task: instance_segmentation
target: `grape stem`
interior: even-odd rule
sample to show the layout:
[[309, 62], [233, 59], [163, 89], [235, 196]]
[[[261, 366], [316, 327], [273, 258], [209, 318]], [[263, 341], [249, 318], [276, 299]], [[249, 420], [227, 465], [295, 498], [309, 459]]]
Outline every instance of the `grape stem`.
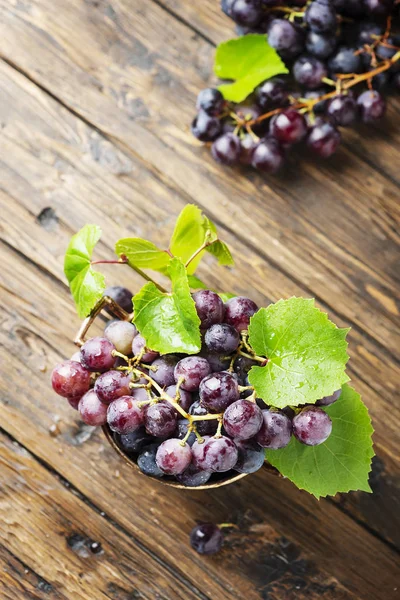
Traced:
[[[384, 61], [374, 69], [365, 73], [359, 74], [337, 74], [338, 84], [338, 88], [333, 91], [316, 98], [307, 100], [303, 99], [299, 102], [292, 104], [292, 109], [304, 109], [307, 111], [312, 111], [315, 105], [322, 101], [330, 99], [336, 96], [338, 92], [346, 91], [359, 83], [371, 81], [376, 76], [381, 73], [386, 71], [393, 66], [396, 62], [400, 60], [400, 48], [392, 58]], [[285, 108], [277, 108], [246, 122], [242, 120], [240, 124], [241, 127], [251, 127], [285, 110]]]
[[194, 259], [204, 250], [209, 246], [217, 240], [210, 241], [211, 239], [212, 232], [209, 230], [207, 230], [203, 244], [197, 249], [187, 261], [185, 264], [185, 268], [187, 268]]

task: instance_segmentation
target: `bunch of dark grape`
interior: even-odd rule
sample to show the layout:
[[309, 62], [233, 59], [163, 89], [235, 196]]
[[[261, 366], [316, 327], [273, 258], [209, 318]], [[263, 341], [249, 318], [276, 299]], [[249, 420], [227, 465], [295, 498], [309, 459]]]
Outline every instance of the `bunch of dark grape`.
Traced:
[[[195, 487], [231, 474], [256, 472], [263, 465], [265, 448], [277, 449], [285, 447], [293, 435], [302, 443], [313, 446], [324, 442], [330, 436], [332, 425], [329, 415], [317, 406], [279, 410], [265, 405], [256, 395], [248, 380], [248, 371], [254, 364], [267, 363], [267, 359], [255, 355], [246, 339], [250, 317], [259, 309], [253, 301], [244, 297], [233, 297], [224, 303], [214, 291], [204, 290], [192, 294], [201, 324], [203, 347], [198, 355], [167, 354], [162, 356], [145, 346], [145, 341], [131, 322], [111, 319], [105, 327], [104, 336], [89, 339], [72, 358], [56, 366], [52, 374], [53, 389], [79, 411], [82, 420], [88, 425], [109, 427], [119, 448], [129, 457], [136, 461], [140, 470], [147, 475], [158, 478], [171, 478], [186, 486]], [[108, 294], [128, 312], [132, 312], [132, 294], [123, 287], [108, 289]], [[338, 392], [319, 401], [319, 405], [328, 405], [340, 397]]]
[[239, 34], [266, 33], [269, 44], [276, 50], [290, 71], [290, 76], [280, 76], [264, 81], [244, 104], [235, 105], [225, 100], [219, 90], [210, 87], [201, 91], [197, 100], [198, 113], [192, 124], [192, 133], [198, 140], [211, 143], [211, 154], [217, 162], [227, 165], [243, 164], [250, 165], [263, 172], [274, 173], [283, 165], [288, 151], [293, 145], [303, 142], [314, 155], [328, 159], [337, 149], [341, 140], [340, 128], [354, 125], [358, 121], [368, 124], [374, 123], [385, 114], [386, 106], [384, 91], [390, 87], [400, 91], [400, 35], [396, 35], [395, 30], [399, 20], [399, 4], [394, 0], [315, 0], [311, 1], [257, 0], [222, 0], [222, 10], [236, 22]]

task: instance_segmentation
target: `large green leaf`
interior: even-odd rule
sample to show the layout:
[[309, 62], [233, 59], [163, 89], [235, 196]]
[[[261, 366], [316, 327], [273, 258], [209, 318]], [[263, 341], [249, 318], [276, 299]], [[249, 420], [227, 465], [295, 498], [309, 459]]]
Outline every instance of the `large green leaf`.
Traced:
[[[192, 204], [187, 204], [178, 217], [170, 243], [170, 249], [173, 255], [181, 259], [184, 264], [188, 261], [191, 256], [201, 247], [204, 241], [205, 234], [204, 229], [204, 217], [202, 211], [196, 206]], [[193, 275], [204, 253], [202, 251], [190, 264], [188, 268], [188, 273]]]
[[124, 255], [128, 258], [129, 264], [139, 268], [150, 269], [158, 271], [163, 269], [168, 266], [170, 260], [170, 256], [166, 251], [159, 249], [156, 245], [149, 241], [139, 238], [125, 238], [118, 241], [115, 247], [115, 251], [118, 256]]
[[231, 79], [235, 82], [218, 86], [225, 99], [235, 102], [242, 102], [262, 82], [276, 75], [288, 73], [289, 71], [277, 53], [268, 43], [265, 35], [259, 34], [250, 34], [221, 43], [217, 48], [214, 66], [215, 74], [222, 79]]
[[168, 269], [172, 285], [172, 293], [163, 293], [152, 283], [146, 284], [134, 298], [134, 322], [138, 329], [145, 339], [148, 347], [163, 354], [176, 352], [190, 354], [195, 354], [201, 350], [200, 323], [190, 291], [187, 275], [184, 265], [180, 259], [173, 258]]
[[287, 447], [279, 450], [266, 450], [266, 459], [283, 475], [291, 480], [296, 486], [309, 492], [318, 498], [352, 490], [371, 491], [368, 481], [368, 475], [371, 469], [371, 461], [374, 454], [372, 440], [373, 429], [367, 408], [363, 403], [358, 393], [348, 385], [344, 385], [339, 399], [332, 405], [324, 408], [332, 420], [332, 432], [329, 438], [321, 445], [312, 447], [302, 444], [293, 437], [291, 441]]
[[260, 397], [269, 405], [282, 408], [288, 405], [293, 406], [314, 402], [320, 398], [330, 395], [349, 380], [345, 372], [345, 367], [348, 360], [346, 336], [348, 329], [340, 329], [328, 319], [327, 314], [314, 307], [314, 299], [294, 298], [281, 300], [267, 308], [260, 309], [251, 319], [249, 329], [249, 343], [258, 355], [269, 358], [267, 365], [262, 367], [254, 366], [249, 373], [249, 380]]
[[83, 318], [87, 316], [101, 297], [105, 288], [105, 279], [103, 275], [93, 270], [91, 266], [91, 259], [94, 248], [101, 236], [101, 229], [95, 225], [85, 225], [79, 232], [72, 237], [66, 251], [64, 263], [64, 271], [70, 286], [71, 292], [74, 299], [79, 317]]

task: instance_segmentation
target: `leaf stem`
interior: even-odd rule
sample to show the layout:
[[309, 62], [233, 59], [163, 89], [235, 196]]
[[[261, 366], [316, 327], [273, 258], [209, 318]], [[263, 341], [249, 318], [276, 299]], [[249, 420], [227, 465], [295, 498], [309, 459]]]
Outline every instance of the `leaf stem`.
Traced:
[[211, 231], [208, 230], [206, 233], [204, 242], [203, 243], [192, 255], [188, 260], [185, 265], [186, 269], [190, 264], [200, 253], [217, 240], [215, 240], [212, 242], [210, 241]]

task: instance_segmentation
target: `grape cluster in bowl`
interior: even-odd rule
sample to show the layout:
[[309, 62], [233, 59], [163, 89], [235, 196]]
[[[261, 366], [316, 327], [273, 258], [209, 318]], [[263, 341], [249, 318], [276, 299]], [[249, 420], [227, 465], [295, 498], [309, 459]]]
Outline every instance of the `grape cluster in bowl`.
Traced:
[[385, 114], [386, 104], [383, 92], [390, 86], [400, 91], [400, 36], [394, 32], [399, 20], [399, 4], [393, 0], [322, 0], [286, 2], [279, 0], [222, 0], [222, 10], [237, 23], [238, 34], [266, 33], [268, 42], [282, 58], [290, 72], [290, 76], [277, 76], [262, 82], [242, 105], [225, 101], [219, 89], [209, 88], [201, 91], [197, 100], [197, 114], [191, 126], [193, 135], [201, 141], [211, 143], [211, 154], [217, 162], [228, 165], [245, 164], [267, 173], [276, 173], [284, 163], [288, 149], [303, 141], [312, 154], [328, 159], [337, 149], [341, 140], [340, 128], [352, 126], [358, 121], [368, 124], [374, 123]]
[[[282, 410], [271, 408], [258, 398], [248, 380], [248, 371], [254, 365], [266, 363], [268, 359], [256, 356], [247, 342], [247, 330], [251, 316], [257, 312], [258, 306], [248, 298], [236, 296], [224, 303], [218, 294], [207, 289], [192, 294], [201, 324], [203, 347], [198, 355], [167, 354], [162, 356], [145, 346], [145, 340], [130, 321], [110, 320], [105, 327], [104, 336], [88, 339], [71, 359], [56, 366], [52, 374], [52, 388], [78, 410], [83, 421], [91, 426], [107, 426], [120, 450], [135, 462], [141, 471], [148, 476], [173, 480], [187, 487], [197, 487], [230, 475], [253, 473], [263, 466], [265, 448], [278, 449], [286, 446], [293, 435], [302, 443], [312, 446], [323, 443], [330, 435], [332, 427], [331, 419], [318, 405], [329, 405], [339, 397], [340, 391], [317, 402], [317, 406], [292, 409], [288, 398], [288, 407]], [[132, 312], [132, 294], [124, 288], [116, 287], [106, 291], [128, 313]]]

